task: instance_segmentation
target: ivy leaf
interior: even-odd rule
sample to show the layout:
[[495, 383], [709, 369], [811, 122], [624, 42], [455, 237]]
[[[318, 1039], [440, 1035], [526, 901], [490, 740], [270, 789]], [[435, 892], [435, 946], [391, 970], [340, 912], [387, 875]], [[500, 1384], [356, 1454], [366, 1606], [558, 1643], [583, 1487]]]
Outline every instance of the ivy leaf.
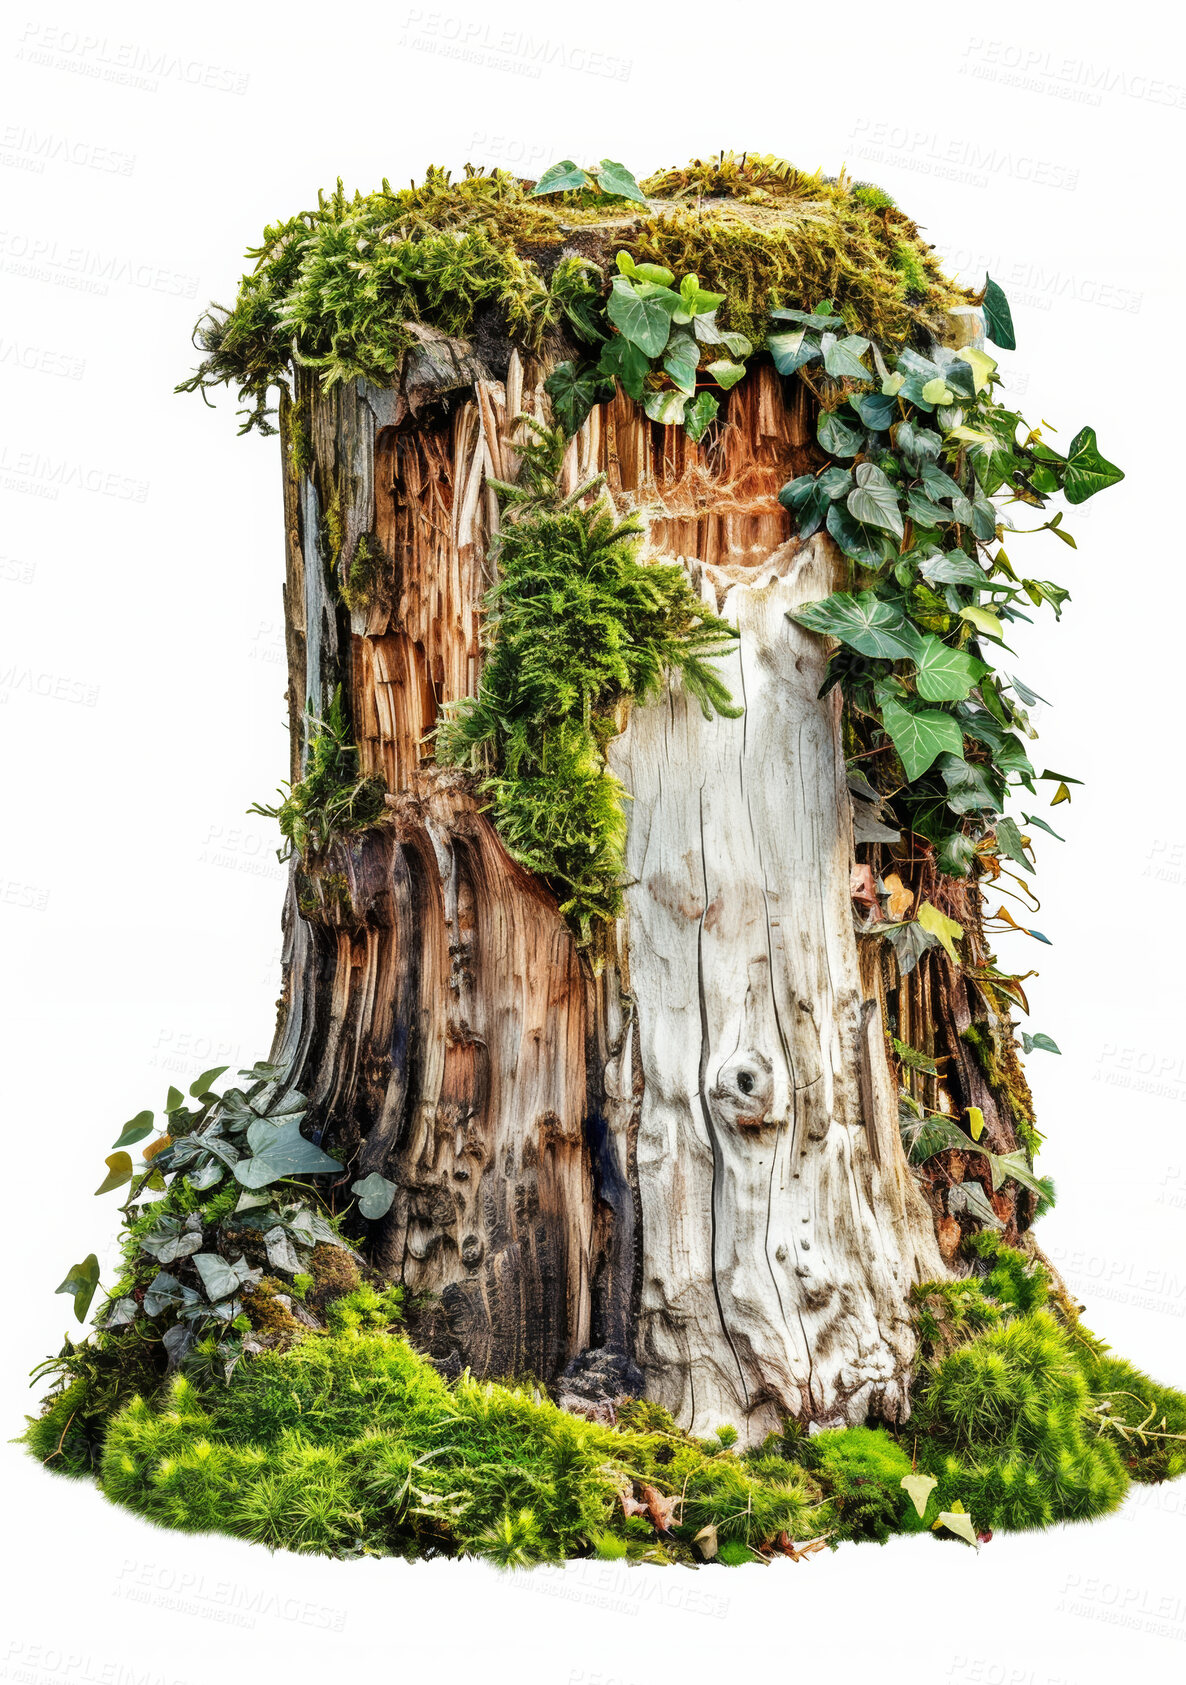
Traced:
[[99, 1281], [99, 1267], [97, 1257], [93, 1252], [80, 1263], [71, 1267], [66, 1277], [55, 1293], [68, 1293], [73, 1297], [75, 1316], [80, 1323], [84, 1322]]
[[567, 435], [575, 434], [584, 423], [595, 404], [599, 402], [603, 394], [603, 381], [596, 370], [567, 361], [557, 365], [543, 385], [551, 400], [555, 419]]
[[790, 612], [787, 616], [815, 632], [831, 635], [866, 656], [890, 660], [916, 656], [920, 636], [899, 609], [881, 599], [872, 590], [857, 594], [838, 592], [820, 601]]
[[965, 700], [976, 681], [991, 670], [987, 664], [966, 652], [952, 648], [931, 633], [923, 637], [917, 660], [917, 687], [920, 696], [931, 702]]
[[[971, 839], [961, 832], [956, 831], [943, 838], [938, 846], [936, 858], [941, 871], [953, 877], [967, 877], [976, 856], [975, 848]], [[944, 757], [944, 759], [954, 759], [954, 757]]]
[[960, 615], [980, 632], [1000, 639], [1003, 634], [1003, 628], [998, 616], [991, 611], [979, 606], [968, 606], [960, 609]]
[[1024, 1149], [1017, 1149], [1007, 1154], [984, 1154], [989, 1160], [993, 1191], [997, 1191], [1006, 1179], [1012, 1179], [1044, 1199], [1049, 1191], [1032, 1172]]
[[685, 413], [684, 424], [686, 434], [693, 443], [698, 443], [718, 413], [719, 406], [715, 397], [707, 391], [702, 391]]
[[895, 449], [913, 472], [921, 472], [925, 463], [935, 463], [942, 446], [941, 437], [931, 429], [909, 422], [901, 422], [895, 428], [893, 436]]
[[800, 537], [807, 538], [818, 530], [824, 519], [831, 501], [845, 494], [852, 484], [851, 472], [834, 465], [817, 476], [802, 475], [787, 483], [779, 492], [779, 502], [795, 517]]
[[893, 398], [876, 392], [850, 395], [848, 402], [858, 415], [865, 427], [874, 432], [888, 431], [898, 406]]
[[995, 1213], [980, 1183], [973, 1180], [951, 1185], [947, 1194], [947, 1207], [950, 1214], [955, 1215], [966, 1213], [979, 1222], [1002, 1232], [1007, 1226]]
[[957, 922], [949, 918], [927, 900], [920, 902], [917, 917], [919, 924], [940, 943], [954, 964], [959, 965], [959, 957], [954, 946], [954, 939], [962, 938], [964, 934], [963, 927]]
[[863, 435], [846, 426], [834, 413], [822, 412], [817, 425], [817, 437], [821, 446], [829, 455], [840, 458], [850, 458], [856, 456], [863, 442]]
[[1042, 1033], [1030, 1034], [1022, 1032], [1023, 1051], [1027, 1054], [1036, 1049], [1043, 1050], [1056, 1054], [1061, 1055], [1061, 1050], [1049, 1035]]
[[152, 1132], [154, 1113], [146, 1110], [141, 1112], [125, 1124], [113, 1147], [124, 1148], [137, 1143]]
[[189, 1092], [192, 1098], [201, 1099], [207, 1094], [213, 1084], [229, 1067], [224, 1066], [212, 1068], [204, 1072], [191, 1084]]
[[924, 1519], [931, 1491], [939, 1484], [934, 1476], [923, 1474], [913, 1473], [902, 1478], [900, 1484], [910, 1498], [919, 1517]]
[[[625, 198], [644, 205], [648, 202], [633, 174], [620, 163], [602, 158], [598, 172], [598, 182], [605, 193]], [[540, 192], [537, 185], [536, 193]]]
[[[643, 351], [624, 336], [619, 333], [604, 344], [596, 372], [607, 380], [617, 379], [628, 396], [636, 402], [642, 402], [645, 376], [650, 372], [650, 360]], [[576, 427], [565, 430], [575, 432], [597, 400], [595, 395], [581, 415]], [[559, 366], [565, 368], [574, 366], [569, 364]], [[553, 408], [557, 406], [553, 396]]]
[[881, 469], [873, 463], [864, 462], [855, 468], [856, 485], [847, 498], [847, 508], [856, 521], [888, 531], [901, 539], [904, 529], [896, 489]]
[[832, 331], [842, 329], [846, 326], [843, 318], [833, 315], [828, 307], [820, 306], [816, 311], [810, 313], [791, 308], [778, 308], [771, 310], [770, 314], [773, 319], [790, 321], [816, 332]]
[[690, 323], [696, 316], [714, 314], [719, 305], [725, 301], [725, 295], [700, 289], [698, 278], [694, 273], [683, 277], [679, 288], [678, 301], [673, 308], [673, 320], [677, 323]]
[[296, 1175], [340, 1172], [343, 1165], [302, 1136], [299, 1119], [290, 1119], [277, 1127], [272, 1141], [250, 1157], [238, 1160], [233, 1167], [233, 1173], [241, 1185], [253, 1189], [266, 1186], [284, 1177]]
[[1020, 831], [1015, 820], [1006, 816], [998, 820], [995, 827], [997, 846], [999, 852], [1020, 865], [1028, 872], [1032, 873], [1033, 867], [1023, 848]]
[[837, 501], [830, 504], [826, 517], [827, 530], [844, 554], [867, 568], [877, 569], [896, 555], [896, 543], [892, 536], [882, 529], [865, 525], [854, 518], [844, 503]]
[[662, 302], [653, 296], [645, 297], [624, 277], [619, 275], [613, 278], [612, 290], [606, 306], [607, 314], [615, 327], [650, 358], [655, 358], [662, 352], [670, 336], [672, 316]]
[[893, 947], [900, 975], [904, 977], [910, 974], [923, 954], [934, 945], [933, 940], [918, 924], [916, 920], [912, 919], [898, 923], [881, 925], [877, 930], [877, 934], [886, 936]]
[[131, 1157], [127, 1152], [119, 1151], [108, 1156], [105, 1161], [109, 1172], [95, 1192], [96, 1196], [106, 1193], [125, 1184], [131, 1180], [133, 1167]]
[[983, 306], [987, 338], [999, 347], [1006, 350], [1016, 350], [1015, 334], [1009, 303], [1002, 288], [987, 273]]
[[674, 277], [671, 271], [662, 266], [648, 262], [638, 263], [624, 250], [620, 250], [616, 257], [616, 263], [619, 270], [625, 276], [663, 287], [670, 287]]
[[1123, 471], [1102, 457], [1097, 448], [1095, 430], [1084, 426], [1071, 442], [1066, 463], [1063, 488], [1067, 501], [1074, 505], [1081, 504], [1097, 492], [1125, 478]]
[[911, 489], [907, 495], [907, 513], [917, 526], [927, 529], [937, 529], [953, 520], [953, 513], [934, 503], [917, 489]]
[[[694, 393], [699, 356], [699, 347], [689, 334], [672, 335], [664, 357], [663, 366], [677, 387], [689, 396]], [[745, 371], [741, 369], [737, 378]]]
[[685, 421], [685, 407], [688, 402], [688, 395], [678, 390], [649, 392], [645, 397], [644, 404], [645, 413], [649, 418], [666, 426], [677, 425]]
[[956, 1534], [975, 1548], [979, 1549], [979, 1541], [970, 1516], [964, 1512], [963, 1505], [957, 1500], [951, 1511], [940, 1513], [937, 1520], [933, 1525], [933, 1531], [943, 1527]]
[[985, 1129], [985, 1120], [982, 1110], [978, 1107], [969, 1105], [966, 1110], [969, 1122], [969, 1131], [974, 1141], [979, 1141]]
[[577, 166], [572, 160], [563, 160], [549, 167], [539, 179], [532, 193], [532, 197], [566, 191], [576, 190], [591, 184], [591, 179], [586, 170]]
[[[753, 343], [743, 334], [731, 331], [721, 334], [720, 338], [735, 359], [744, 360], [751, 356], [753, 352]], [[693, 324], [694, 329], [702, 322], [711, 318], [701, 316], [696, 318]]]
[[882, 721], [902, 762], [908, 780], [913, 783], [928, 770], [940, 754], [947, 752], [962, 757], [963, 735], [959, 724], [953, 716], [936, 709], [912, 711], [887, 698], [881, 708]]
[[930, 497], [955, 497], [963, 495], [962, 489], [957, 481], [934, 463], [929, 461], [923, 463], [921, 469], [921, 477], [924, 489]]
[[948, 804], [955, 813], [962, 814], [998, 810], [1004, 792], [999, 781], [993, 780], [989, 769], [980, 763], [967, 761], [960, 755], [948, 754], [941, 757], [938, 763], [938, 769], [946, 787]]
[[858, 335], [849, 335], [840, 340], [830, 333], [825, 333], [821, 340], [825, 369], [828, 375], [837, 379], [847, 379], [864, 382], [870, 380], [870, 373], [860, 361], [861, 355], [868, 349], [869, 341]]
[[1027, 824], [1035, 825], [1045, 831], [1057, 840], [1063, 841], [1067, 840], [1062, 835], [1058, 833], [1041, 817], [1027, 814], [1022, 814]]
[[818, 340], [808, 336], [805, 329], [801, 328], [795, 331], [771, 335], [766, 345], [780, 375], [789, 376], [799, 368], [822, 357], [822, 350]]
[[384, 1216], [390, 1209], [397, 1191], [397, 1184], [376, 1172], [372, 1173], [351, 1185], [351, 1192], [358, 1196], [360, 1215], [369, 1220], [376, 1220]]
[[706, 371], [722, 389], [728, 390], [738, 383], [743, 377], [746, 371], [744, 364], [726, 360], [718, 360], [707, 365]]
[[921, 394], [924, 401], [933, 405], [949, 405], [952, 401], [953, 395], [942, 375], [923, 383]]
[[167, 1093], [165, 1108], [166, 1113], [170, 1114], [183, 1108], [185, 1098], [176, 1087], [170, 1086]]
[[[219, 1253], [196, 1253], [192, 1259], [209, 1300], [214, 1303], [229, 1296], [250, 1279], [253, 1273], [242, 1256], [233, 1262], [226, 1261]], [[258, 1270], [255, 1274], [258, 1280]]]
[[978, 394], [990, 384], [991, 378], [998, 367], [997, 361], [985, 352], [972, 348], [963, 348], [959, 354], [959, 361], [966, 364], [971, 371], [974, 394]]
[[966, 584], [984, 588], [987, 582], [984, 571], [975, 561], [958, 551], [947, 554], [934, 555], [921, 562], [918, 570], [931, 585], [945, 584]]

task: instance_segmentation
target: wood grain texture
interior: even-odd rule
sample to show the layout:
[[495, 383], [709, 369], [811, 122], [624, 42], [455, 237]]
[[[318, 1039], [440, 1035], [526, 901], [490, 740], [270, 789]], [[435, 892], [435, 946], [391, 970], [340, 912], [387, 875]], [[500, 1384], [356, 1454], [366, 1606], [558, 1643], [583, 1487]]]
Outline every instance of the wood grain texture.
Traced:
[[[630, 715], [610, 757], [630, 792], [627, 907], [595, 972], [579, 956], [547, 889], [508, 859], [467, 777], [432, 766], [430, 737], [444, 706], [478, 689], [482, 615], [499, 512], [487, 479], [514, 477], [513, 416], [523, 409], [545, 416], [544, 367], [512, 358], [504, 383], [487, 379], [465, 346], [430, 346], [412, 391], [297, 388], [312, 459], [300, 469], [285, 415], [287, 609], [295, 767], [306, 703], [322, 709], [339, 683], [348, 699], [364, 770], [384, 775], [391, 821], [294, 868], [286, 911], [285, 988], [275, 1053], [312, 1101], [323, 1139], [350, 1157], [352, 1178], [376, 1169], [398, 1185], [389, 1216], [359, 1229], [380, 1269], [424, 1296], [415, 1332], [445, 1367], [552, 1377], [592, 1347], [636, 1357], [648, 1391], [699, 1433], [730, 1420], [752, 1442], [790, 1413], [822, 1423], [904, 1413], [912, 1345], [905, 1305], [911, 1281], [943, 1272], [931, 1212], [902, 1160], [890, 1069], [859, 959], [847, 889], [853, 846], [834, 698], [819, 702], [823, 644], [787, 620], [787, 610], [841, 582], [829, 541], [792, 542], [776, 493], [787, 478], [819, 463], [805, 388], [788, 405], [773, 369], [759, 368], [729, 396], [713, 438], [696, 447], [622, 398], [596, 408], [568, 450], [569, 486], [603, 470], [617, 507], [641, 513], [651, 554], [681, 558], [698, 589], [741, 629], [740, 647], [724, 665], [744, 718], [708, 721], [677, 691]], [[365, 602], [341, 600], [362, 543], [378, 564]]]

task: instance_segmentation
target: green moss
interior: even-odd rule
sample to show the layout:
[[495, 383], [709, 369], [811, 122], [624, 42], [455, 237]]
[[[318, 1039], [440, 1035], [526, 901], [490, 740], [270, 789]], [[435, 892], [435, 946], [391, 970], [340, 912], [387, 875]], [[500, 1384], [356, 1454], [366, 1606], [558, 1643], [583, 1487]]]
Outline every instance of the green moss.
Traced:
[[515, 860], [549, 880], [579, 939], [589, 941], [593, 922], [618, 914], [626, 831], [623, 791], [606, 764], [604, 744], [619, 728], [619, 705], [656, 697], [668, 672], [676, 672], [706, 712], [734, 713], [728, 692], [710, 663], [737, 635], [694, 594], [681, 567], [640, 559], [641, 527], [634, 518], [619, 521], [604, 503], [583, 504], [596, 482], [565, 498], [557, 486], [566, 443], [563, 433], [521, 416], [533, 436], [519, 446], [523, 466], [517, 486], [495, 484], [508, 513], [497, 542], [498, 582], [487, 597], [486, 652], [478, 698], [458, 703], [437, 733], [437, 760], [478, 771], [501, 838]]
[[[278, 820], [285, 843], [281, 859], [297, 852], [307, 864], [334, 841], [374, 827], [386, 820], [385, 786], [381, 777], [359, 777], [359, 753], [350, 738], [339, 690], [336, 694], [324, 720], [312, 720], [307, 749], [307, 765], [304, 777], [290, 786], [277, 806], [254, 804], [249, 811]], [[312, 897], [309, 911], [320, 904]]]
[[924, 1527], [900, 1482], [912, 1472], [911, 1458], [906, 1449], [883, 1428], [855, 1427], [822, 1432], [803, 1441], [802, 1454], [828, 1495], [828, 1520], [838, 1536], [848, 1539], [885, 1541], [891, 1533], [919, 1531]]
[[[596, 301], [608, 292], [610, 267], [618, 245], [727, 293], [722, 319], [761, 345], [772, 304], [803, 306], [829, 296], [854, 327], [892, 345], [970, 296], [944, 279], [918, 229], [875, 189], [799, 172], [784, 160], [748, 154], [723, 154], [651, 176], [643, 185], [652, 198], [650, 210], [589, 194], [531, 198], [531, 186], [506, 172], [466, 169], [463, 180], [431, 167], [420, 185], [349, 196], [339, 187], [312, 210], [267, 227], [230, 312], [211, 310], [196, 330], [203, 363], [179, 391], [232, 384], [246, 405], [243, 427], [272, 431], [267, 394], [287, 380], [295, 360], [314, 371], [325, 388], [360, 376], [383, 387], [394, 383], [413, 340], [407, 323], [422, 323], [462, 338], [493, 322], [504, 339], [534, 351], [561, 325], [588, 339]], [[291, 430], [294, 464], [307, 469], [312, 456], [300, 417]], [[591, 259], [571, 253], [578, 236], [590, 243]]]
[[338, 586], [342, 600], [351, 611], [365, 611], [375, 601], [383, 583], [387, 562], [377, 539], [371, 534], [361, 534], [356, 545], [347, 580]]

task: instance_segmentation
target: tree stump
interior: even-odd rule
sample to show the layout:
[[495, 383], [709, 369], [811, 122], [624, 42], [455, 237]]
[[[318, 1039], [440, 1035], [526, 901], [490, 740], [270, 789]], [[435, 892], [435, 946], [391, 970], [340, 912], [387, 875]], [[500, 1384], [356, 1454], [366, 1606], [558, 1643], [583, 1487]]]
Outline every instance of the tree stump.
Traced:
[[[433, 765], [431, 735], [447, 704], [476, 693], [498, 506], [486, 479], [515, 476], [514, 415], [546, 412], [542, 366], [512, 354], [505, 380], [493, 379], [470, 346], [424, 330], [397, 391], [357, 383], [325, 393], [305, 374], [281, 409], [288, 541], [286, 600], [294, 779], [302, 771], [307, 717], [323, 713], [340, 685], [366, 771], [384, 777], [391, 822], [293, 865], [286, 912], [285, 985], [274, 1057], [313, 1102], [323, 1143], [398, 1184], [397, 1199], [368, 1235], [374, 1263], [418, 1303], [417, 1334], [443, 1366], [491, 1374], [576, 1375], [609, 1352], [622, 1388], [642, 1387], [697, 1433], [731, 1421], [751, 1443], [792, 1415], [818, 1424], [904, 1416], [913, 1340], [907, 1309], [911, 1284], [945, 1274], [932, 1209], [904, 1160], [882, 1024], [883, 977], [859, 956], [849, 898], [854, 842], [836, 691], [820, 700], [825, 644], [786, 616], [841, 585], [846, 564], [827, 536], [795, 540], [775, 494], [786, 479], [817, 462], [810, 394], [799, 384], [789, 406], [769, 365], [730, 394], [712, 444], [695, 446], [621, 397], [595, 409], [569, 448], [568, 484], [604, 470], [616, 507], [641, 512], [653, 552], [682, 562], [699, 591], [741, 634], [722, 670], [744, 715], [708, 721], [678, 689], [625, 717], [610, 762], [630, 794], [626, 908], [596, 966], [579, 951], [547, 887], [508, 857], [467, 774]], [[941, 957], [900, 990], [903, 1010]]]

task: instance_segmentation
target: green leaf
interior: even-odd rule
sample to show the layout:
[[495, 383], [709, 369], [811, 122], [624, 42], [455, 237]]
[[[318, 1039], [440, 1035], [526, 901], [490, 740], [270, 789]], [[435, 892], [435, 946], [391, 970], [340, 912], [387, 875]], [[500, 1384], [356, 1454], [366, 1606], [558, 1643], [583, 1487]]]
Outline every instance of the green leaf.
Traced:
[[817, 311], [810, 313], [790, 308], [775, 308], [769, 313], [773, 319], [789, 321], [805, 327], [814, 332], [834, 331], [845, 328], [846, 325], [842, 317], [832, 314], [830, 308], [821, 305]]
[[645, 398], [644, 407], [647, 417], [668, 426], [682, 424], [685, 419], [685, 408], [688, 402], [688, 394], [676, 390], [664, 390], [648, 393]]
[[398, 1185], [376, 1172], [372, 1172], [366, 1177], [352, 1184], [351, 1192], [358, 1196], [360, 1214], [368, 1220], [375, 1221], [387, 1214], [394, 1200]]
[[817, 476], [803, 475], [788, 483], [780, 490], [779, 501], [796, 519], [799, 535], [804, 538], [811, 536], [822, 523], [832, 500], [846, 494], [852, 483], [851, 472], [834, 465]]
[[919, 571], [930, 584], [967, 584], [982, 588], [988, 583], [983, 569], [975, 561], [958, 550], [947, 554], [930, 556], [920, 564]]
[[1032, 873], [1033, 867], [1023, 848], [1020, 831], [1015, 820], [1004, 816], [996, 822], [995, 831], [998, 852], [1022, 866], [1026, 871]]
[[921, 465], [921, 477], [925, 491], [931, 498], [955, 497], [963, 495], [962, 489], [957, 481], [934, 463], [927, 461]]
[[625, 276], [663, 287], [670, 287], [674, 278], [673, 273], [664, 267], [656, 264], [646, 262], [639, 264], [624, 250], [617, 252], [616, 263], [619, 270]]
[[864, 524], [888, 531], [901, 539], [904, 529], [896, 489], [881, 469], [872, 463], [865, 462], [858, 465], [855, 470], [856, 483], [846, 500], [848, 509], [854, 518]]
[[1034, 825], [1045, 831], [1057, 840], [1063, 841], [1067, 840], [1058, 833], [1041, 817], [1027, 814], [1022, 814], [1027, 824]]
[[946, 405], [952, 403], [953, 395], [944, 378], [939, 376], [924, 383], [921, 390], [922, 398], [928, 403], [935, 405]]
[[539, 179], [532, 193], [532, 197], [565, 191], [576, 190], [591, 184], [591, 178], [585, 170], [579, 167], [571, 160], [563, 160], [549, 167]]
[[185, 1097], [176, 1087], [169, 1086], [165, 1107], [166, 1114], [180, 1110], [184, 1107]]
[[1023, 1052], [1028, 1053], [1035, 1049], [1042, 1050], [1061, 1055], [1061, 1050], [1051, 1037], [1043, 1033], [1030, 1034], [1022, 1032]]
[[868, 348], [870, 341], [857, 335], [848, 335], [842, 340], [829, 333], [824, 333], [821, 342], [826, 373], [833, 378], [866, 382], [872, 379], [869, 372], [859, 359]]
[[191, 1097], [197, 1099], [203, 1098], [208, 1092], [212, 1085], [229, 1067], [224, 1066], [212, 1068], [204, 1072], [191, 1084], [189, 1092]]
[[267, 1186], [284, 1177], [296, 1175], [341, 1172], [342, 1165], [300, 1134], [300, 1120], [291, 1119], [275, 1127], [274, 1139], [250, 1157], [241, 1159], [234, 1164], [233, 1172], [239, 1184], [252, 1189]]
[[898, 406], [893, 398], [877, 393], [858, 393], [850, 396], [848, 402], [859, 416], [864, 426], [873, 432], [888, 431]]
[[129, 1153], [122, 1151], [117, 1151], [108, 1156], [105, 1161], [108, 1167], [108, 1174], [95, 1192], [96, 1196], [106, 1193], [129, 1182], [132, 1176], [133, 1163]]
[[692, 273], [683, 277], [679, 290], [679, 303], [674, 312], [673, 319], [678, 323], [689, 323], [697, 316], [713, 314], [725, 299], [725, 295], [704, 290], [699, 285], [698, 277]]
[[766, 345], [780, 374], [786, 376], [793, 374], [797, 369], [821, 357], [822, 350], [818, 340], [808, 336], [805, 329], [801, 328], [795, 331], [771, 335]]
[[1000, 639], [1003, 634], [1003, 628], [998, 616], [991, 611], [977, 606], [968, 606], [960, 609], [960, 616], [971, 624], [980, 632]]
[[687, 436], [694, 443], [698, 443], [718, 413], [719, 406], [715, 396], [703, 390], [685, 412], [684, 425]]
[[987, 338], [1002, 349], [1011, 350], [1017, 349], [1011, 311], [1005, 294], [1001, 287], [986, 274], [985, 296], [983, 305]]
[[[891, 660], [915, 656], [919, 648], [919, 634], [899, 609], [881, 599], [872, 590], [857, 594], [837, 592], [825, 599], [790, 612], [788, 617], [818, 633], [831, 635], [866, 656]], [[958, 741], [962, 749], [962, 735]]]
[[843, 458], [853, 458], [862, 447], [863, 435], [848, 427], [833, 413], [824, 412], [818, 417], [817, 436], [823, 450], [834, 457]]
[[917, 919], [922, 928], [935, 937], [947, 953], [953, 963], [959, 965], [959, 957], [954, 946], [954, 939], [962, 938], [964, 933], [963, 928], [959, 923], [947, 917], [929, 901], [924, 900], [919, 903]]
[[[967, 877], [976, 856], [973, 841], [963, 833], [957, 831], [946, 835], [938, 845], [936, 857], [940, 871], [954, 877]], [[943, 760], [954, 760], [949, 755]]]
[[932, 1475], [913, 1473], [902, 1478], [900, 1484], [910, 1498], [919, 1517], [924, 1519], [931, 1491], [938, 1485], [937, 1479]]
[[965, 1212], [983, 1225], [1002, 1230], [1007, 1226], [995, 1213], [980, 1183], [970, 1180], [966, 1180], [962, 1183], [952, 1185], [947, 1194], [947, 1209], [953, 1216]]
[[897, 541], [883, 529], [864, 525], [850, 513], [845, 503], [837, 501], [830, 504], [826, 516], [827, 530], [844, 553], [862, 566], [876, 570], [896, 556]]
[[618, 379], [625, 393], [636, 402], [642, 402], [645, 376], [650, 372], [651, 363], [645, 353], [621, 334], [617, 334], [603, 345], [596, 373], [608, 380]]
[[233, 1262], [226, 1260], [218, 1253], [196, 1253], [192, 1260], [201, 1280], [208, 1299], [214, 1303], [231, 1295], [242, 1285], [251, 1278], [252, 1272], [242, 1256]]
[[996, 1192], [1005, 1180], [1010, 1178], [1042, 1197], [1046, 1197], [1048, 1191], [1031, 1170], [1024, 1149], [1017, 1149], [1007, 1154], [996, 1155], [985, 1153], [989, 1160], [993, 1191]]
[[975, 1548], [979, 1548], [978, 1538], [970, 1516], [965, 1513], [962, 1505], [957, 1501], [952, 1510], [940, 1513], [932, 1531], [937, 1530], [941, 1526], [956, 1534]]
[[1102, 457], [1097, 448], [1095, 430], [1085, 426], [1072, 440], [1067, 457], [1063, 489], [1068, 502], [1074, 505], [1082, 503], [1099, 491], [1124, 479], [1124, 472]]
[[631, 282], [619, 275], [614, 277], [610, 296], [606, 307], [609, 318], [622, 334], [651, 358], [659, 356], [666, 345], [671, 332], [672, 316], [661, 301], [654, 296], [644, 297]]
[[897, 924], [881, 924], [875, 927], [875, 933], [886, 937], [893, 947], [900, 975], [904, 978], [913, 970], [922, 954], [934, 945], [933, 939], [919, 926], [916, 920], [912, 919]]
[[677, 387], [689, 396], [694, 393], [699, 359], [699, 347], [689, 334], [673, 334], [669, 343], [664, 357], [663, 366]]
[[633, 174], [620, 163], [602, 158], [598, 172], [598, 180], [603, 192], [628, 199], [646, 205], [648, 202]]
[[987, 664], [966, 652], [952, 648], [933, 635], [927, 634], [923, 639], [918, 658], [917, 688], [920, 696], [931, 702], [965, 700], [979, 677], [991, 671]]
[[882, 722], [901, 760], [908, 780], [914, 782], [926, 772], [941, 753], [963, 756], [963, 735], [959, 724], [952, 715], [935, 709], [912, 711], [888, 699], [881, 705]]
[[937, 766], [947, 791], [948, 804], [955, 813], [964, 814], [997, 810], [1001, 803], [1003, 791], [999, 784], [994, 784], [988, 768], [976, 762], [969, 762], [954, 754], [941, 756]]
[[75, 1316], [80, 1323], [84, 1322], [99, 1281], [99, 1267], [97, 1257], [93, 1252], [80, 1263], [71, 1267], [66, 1277], [55, 1293], [68, 1293], [73, 1297]]
[[[751, 341], [743, 334], [736, 332], [730, 331], [722, 334], [720, 338], [735, 359], [743, 361], [752, 355], [754, 347]], [[700, 322], [711, 319], [707, 317], [698, 317], [693, 326], [697, 328]]]
[[978, 394], [990, 384], [991, 378], [998, 368], [997, 361], [985, 352], [974, 348], [963, 348], [959, 354], [959, 360], [967, 365], [971, 371], [974, 393]]
[[133, 1145], [148, 1136], [152, 1132], [154, 1113], [145, 1109], [124, 1125], [119, 1136], [113, 1146], [118, 1149]]
[[745, 364], [721, 359], [707, 365], [706, 371], [723, 390], [729, 390], [742, 379], [746, 371]]
[[583, 424], [596, 403], [600, 402], [604, 389], [604, 380], [595, 369], [568, 361], [559, 363], [543, 384], [551, 400], [554, 418], [567, 435], [575, 434]]

